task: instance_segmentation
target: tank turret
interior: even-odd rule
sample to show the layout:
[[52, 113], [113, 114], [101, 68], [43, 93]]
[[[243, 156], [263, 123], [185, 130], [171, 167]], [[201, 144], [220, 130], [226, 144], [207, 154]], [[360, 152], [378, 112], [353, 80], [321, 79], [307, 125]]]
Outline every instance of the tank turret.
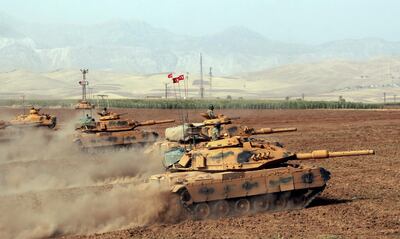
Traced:
[[289, 127], [291, 128], [265, 128], [257, 129], [248, 127], [243, 125], [233, 124], [233, 120], [240, 119], [240, 117], [228, 117], [224, 115], [218, 115], [218, 117], [211, 119], [206, 117], [206, 113], [201, 115], [206, 118], [202, 123], [197, 125], [197, 127], [201, 127], [202, 129], [201, 131], [203, 135], [207, 135], [210, 138], [212, 138], [212, 131], [215, 126], [221, 126], [219, 131], [221, 137], [245, 136], [257, 135], [261, 135], [288, 132], [297, 131], [297, 128]]
[[175, 164], [165, 163], [173, 171], [189, 171], [193, 170], [200, 171], [214, 171], [233, 170], [238, 171], [255, 169], [273, 167], [278, 164], [286, 162], [289, 160], [299, 160], [314, 159], [336, 157], [354, 156], [375, 154], [373, 150], [349, 151], [329, 152], [326, 150], [319, 150], [308, 153], [291, 153], [284, 148], [277, 144], [268, 142], [262, 143], [252, 142], [247, 138], [238, 136], [220, 140], [208, 142], [203, 149], [194, 149], [184, 154], [177, 158]]

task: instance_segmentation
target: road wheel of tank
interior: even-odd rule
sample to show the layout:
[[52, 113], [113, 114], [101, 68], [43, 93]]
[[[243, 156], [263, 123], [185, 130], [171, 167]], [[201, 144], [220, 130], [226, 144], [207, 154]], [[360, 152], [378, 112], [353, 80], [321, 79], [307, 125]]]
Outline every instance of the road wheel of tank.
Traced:
[[202, 220], [206, 219], [210, 216], [211, 212], [209, 205], [207, 203], [203, 202], [204, 203], [199, 203], [194, 206], [194, 215], [195, 219]]
[[266, 195], [262, 195], [260, 196], [256, 196], [251, 199], [252, 209], [253, 207], [254, 212], [264, 211], [268, 209], [269, 207], [269, 203], [268, 199]]
[[226, 217], [229, 213], [230, 211], [230, 207], [229, 203], [225, 200], [221, 200], [214, 202], [211, 207], [212, 215], [218, 218], [222, 217]]
[[250, 201], [246, 198], [241, 198], [243, 199], [238, 199], [234, 204], [234, 206], [235, 212], [241, 215], [242, 215], [246, 214], [250, 212], [251, 206]]
[[277, 210], [283, 210], [287, 208], [289, 203], [290, 197], [290, 192], [282, 192], [277, 195], [277, 199], [275, 201], [275, 205]]
[[51, 124], [48, 125], [48, 128], [52, 129], [55, 128], [56, 124], [56, 120], [51, 121]]
[[293, 207], [296, 208], [300, 208], [304, 207], [304, 206], [306, 202], [306, 198], [307, 190], [298, 190], [294, 192], [293, 191], [291, 198], [292, 196]]

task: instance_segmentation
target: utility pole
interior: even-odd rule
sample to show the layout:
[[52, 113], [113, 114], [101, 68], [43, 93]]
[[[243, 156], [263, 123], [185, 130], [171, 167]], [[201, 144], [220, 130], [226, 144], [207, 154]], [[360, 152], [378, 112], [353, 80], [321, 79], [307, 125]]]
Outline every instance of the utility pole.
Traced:
[[200, 52], [200, 96], [202, 100], [204, 97], [204, 92], [203, 77], [203, 72], [202, 59], [202, 55]]
[[[100, 95], [96, 95], [100, 98], [101, 98], [101, 102], [104, 102], [104, 107], [110, 108], [108, 107], [110, 107], [108, 97], [108, 95], [104, 94], [98, 94]], [[98, 107], [101, 107], [100, 104], [101, 103], [98, 103]]]
[[169, 98], [168, 97], [168, 83], [164, 83], [165, 85], [165, 99]]
[[186, 77], [185, 81], [186, 85], [186, 98], [188, 98], [189, 84], [189, 72], [186, 72]]
[[86, 86], [88, 85], [88, 81], [86, 81], [86, 74], [88, 73], [88, 69], [82, 69], [80, 70], [82, 73], [82, 81], [79, 82], [82, 87], [82, 100], [85, 101], [86, 101]]
[[386, 104], [386, 92], [384, 92], [384, 104]]
[[88, 87], [89, 93], [89, 99], [92, 100], [93, 98], [93, 89], [95, 88]]
[[212, 94], [212, 75], [213, 77], [212, 72], [212, 67], [210, 67], [209, 76], [209, 90], [210, 90], [209, 95], [211, 98]]
[[305, 98], [305, 94], [303, 93], [302, 93], [302, 100], [303, 102]]

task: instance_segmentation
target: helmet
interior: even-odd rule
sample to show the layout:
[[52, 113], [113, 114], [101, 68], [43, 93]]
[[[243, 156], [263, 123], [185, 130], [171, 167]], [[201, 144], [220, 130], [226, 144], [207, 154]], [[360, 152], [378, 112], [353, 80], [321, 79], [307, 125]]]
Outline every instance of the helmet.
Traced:
[[208, 108], [210, 110], [214, 110], [214, 107], [211, 103]]

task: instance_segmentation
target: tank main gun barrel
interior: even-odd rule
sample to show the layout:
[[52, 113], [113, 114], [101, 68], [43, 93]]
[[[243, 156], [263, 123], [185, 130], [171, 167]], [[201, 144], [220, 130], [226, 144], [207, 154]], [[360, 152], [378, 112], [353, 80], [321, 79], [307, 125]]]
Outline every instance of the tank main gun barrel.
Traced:
[[288, 132], [297, 131], [297, 128], [263, 128], [259, 129], [256, 129], [251, 132], [252, 135], [263, 134], [270, 134], [275, 133]]
[[167, 119], [169, 120], [150, 120], [142, 122], [138, 122], [137, 121], [136, 126], [146, 126], [151, 125], [162, 124], [175, 122], [175, 120], [171, 119]]
[[297, 160], [317, 159], [325, 158], [338, 157], [354, 156], [367, 155], [371, 155], [375, 154], [374, 150], [367, 150], [347, 151], [338, 151], [330, 152], [326, 150], [315, 150], [317, 151], [313, 151], [310, 153], [296, 153], [295, 155]]

